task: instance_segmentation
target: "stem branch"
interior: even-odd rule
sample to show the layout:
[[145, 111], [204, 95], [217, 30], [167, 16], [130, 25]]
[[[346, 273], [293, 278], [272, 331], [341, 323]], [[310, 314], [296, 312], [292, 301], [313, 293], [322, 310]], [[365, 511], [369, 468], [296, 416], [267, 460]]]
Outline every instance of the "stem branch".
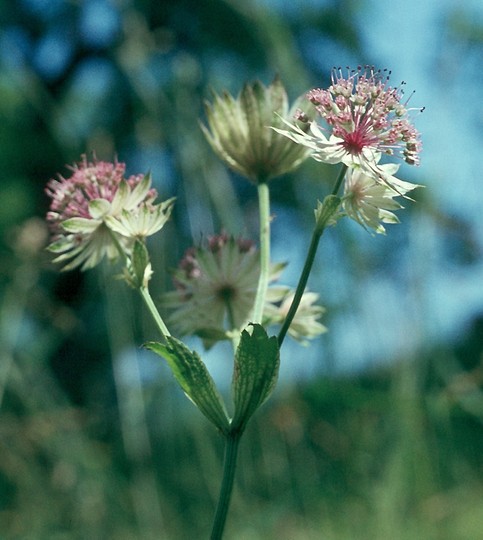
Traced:
[[164, 338], [171, 335], [162, 318], [157, 309], [154, 303], [147, 287], [142, 286], [138, 288], [143, 300], [159, 330], [163, 337]]
[[[298, 309], [301, 300], [314, 262], [320, 239], [326, 227], [327, 221], [321, 223], [317, 223], [314, 229], [304, 265], [294, 296], [293, 300], [283, 324], [279, 332], [278, 337], [279, 348], [281, 346]], [[336, 196], [342, 183], [348, 166], [343, 165], [335, 182], [331, 195]]]
[[[138, 290], [144, 302], [163, 338], [171, 335], [152, 299], [148, 287], [141, 285]], [[118, 250], [121, 257], [124, 261], [127, 269], [132, 268], [132, 262], [119, 242], [119, 241], [115, 234], [109, 229], [108, 229], [112, 239]]]
[[306, 286], [313, 264], [317, 250], [320, 238], [323, 232], [323, 229], [320, 230], [316, 227], [313, 232], [311, 242], [308, 250], [306, 259], [294, 296], [293, 300], [283, 324], [278, 335], [278, 341], [279, 347], [281, 347], [287, 332], [292, 322], [298, 308]]

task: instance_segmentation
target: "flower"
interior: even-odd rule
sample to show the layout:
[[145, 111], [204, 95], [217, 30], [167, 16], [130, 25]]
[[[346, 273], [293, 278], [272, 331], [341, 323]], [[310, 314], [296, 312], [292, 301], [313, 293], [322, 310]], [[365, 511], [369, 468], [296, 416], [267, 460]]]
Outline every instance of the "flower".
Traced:
[[126, 237], [143, 239], [154, 234], [160, 230], [169, 219], [175, 198], [171, 198], [159, 204], [155, 205], [144, 203], [132, 210], [123, 209], [119, 215], [106, 215], [105, 222], [110, 229]]
[[367, 173], [360, 168], [349, 168], [346, 174], [344, 188], [344, 195], [342, 199], [342, 207], [347, 215], [367, 229], [371, 229], [380, 234], [385, 234], [385, 229], [382, 223], [399, 223], [398, 217], [390, 210], [397, 210], [403, 208], [394, 198], [400, 195], [404, 196], [408, 192], [420, 186], [399, 180], [393, 176], [400, 166], [396, 164], [378, 165], [387, 180], [387, 184], [381, 184], [375, 176]]
[[241, 238], [236, 239], [225, 234], [209, 236], [206, 245], [188, 249], [173, 276], [176, 290], [164, 296], [165, 307], [174, 309], [169, 320], [181, 335], [195, 334], [203, 338], [206, 346], [219, 339], [227, 339], [226, 332], [239, 328], [246, 322], [254, 302], [257, 286], [259, 270], [259, 255], [252, 242]]
[[[258, 251], [250, 240], [221, 234], [208, 237], [205, 245], [187, 250], [173, 276], [176, 290], [164, 295], [164, 306], [172, 311], [169, 319], [170, 325], [182, 335], [199, 335], [207, 349], [217, 341], [227, 339], [249, 322], [254, 305], [260, 268]], [[274, 264], [271, 269], [270, 280], [272, 284], [268, 289], [266, 303], [264, 307], [263, 320], [265, 325], [283, 323], [294, 295], [290, 288], [283, 286], [274, 286], [273, 282], [277, 280], [285, 264]], [[311, 338], [326, 329], [315, 320], [324, 312], [323, 308], [311, 305], [318, 297], [311, 292], [304, 298], [288, 333], [296, 339]]]
[[125, 164], [117, 161], [113, 163], [94, 160], [89, 162], [84, 154], [81, 162], [70, 167], [73, 174], [68, 178], [51, 179], [47, 185], [46, 192], [52, 200], [47, 219], [54, 239], [47, 249], [58, 255], [53, 262], [67, 262], [63, 269], [68, 270], [80, 266], [82, 270], [94, 267], [105, 257], [111, 260], [117, 259], [121, 253], [129, 254], [135, 238], [148, 236], [159, 230], [168, 218], [172, 205], [172, 199], [158, 205], [152, 204], [158, 193], [152, 188], [150, 175], [139, 174], [124, 178]]
[[[299, 306], [288, 330], [288, 334], [294, 339], [306, 345], [308, 339], [312, 339], [327, 331], [327, 328], [318, 321], [321, 315], [325, 312], [325, 308], [314, 303], [319, 299], [319, 294], [309, 291], [305, 291], [302, 296]], [[264, 316], [270, 324], [283, 324], [293, 301], [295, 293], [290, 287], [274, 287], [268, 290], [267, 299], [267, 303], [264, 310]]]
[[297, 103], [289, 110], [287, 95], [280, 78], [276, 78], [267, 88], [260, 81], [245, 85], [237, 98], [225, 91], [221, 96], [214, 93], [214, 103], [204, 103], [209, 127], [201, 124], [201, 128], [213, 150], [230, 168], [256, 183], [260, 183], [295, 169], [308, 157], [310, 151], [295, 144], [271, 130], [269, 126], [283, 127], [283, 120], [292, 117], [301, 103]]
[[[420, 135], [409, 119], [408, 99], [403, 102], [403, 92], [401, 88], [393, 88], [388, 85], [390, 73], [367, 66], [351, 70], [345, 78], [340, 68], [334, 68], [331, 75], [332, 83], [328, 89], [312, 89], [305, 96], [315, 107], [316, 111], [325, 122], [327, 127], [321, 128], [315, 120], [310, 122], [309, 131], [304, 130], [298, 125], [285, 121], [291, 130], [283, 130], [274, 126], [275, 131], [310, 149], [312, 157], [316, 160], [331, 164], [342, 163], [350, 167], [357, 166], [367, 172], [373, 172], [381, 183], [387, 183], [384, 170], [378, 165], [380, 154], [402, 157], [408, 164], [418, 165], [421, 148]], [[303, 121], [310, 121], [300, 111], [294, 118]]]

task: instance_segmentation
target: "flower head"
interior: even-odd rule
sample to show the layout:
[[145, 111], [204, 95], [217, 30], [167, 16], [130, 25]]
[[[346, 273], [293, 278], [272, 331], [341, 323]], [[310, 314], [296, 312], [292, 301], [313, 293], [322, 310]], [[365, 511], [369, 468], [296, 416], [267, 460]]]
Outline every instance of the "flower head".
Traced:
[[67, 178], [61, 177], [49, 181], [46, 192], [52, 200], [47, 219], [54, 238], [48, 249], [58, 255], [53, 262], [68, 262], [64, 267], [65, 271], [80, 266], [83, 270], [96, 266], [105, 256], [111, 260], [118, 258], [122, 250], [128, 255], [135, 238], [144, 237], [153, 233], [160, 229], [168, 218], [171, 210], [172, 200], [158, 205], [152, 204], [158, 193], [151, 187], [151, 176], [140, 174], [124, 178], [125, 164], [117, 162], [112, 163], [94, 160], [90, 163], [84, 155], [81, 162], [71, 167], [72, 175]]
[[[320, 299], [317, 293], [306, 291], [302, 296], [299, 306], [288, 330], [288, 334], [294, 339], [306, 345], [308, 339], [312, 339], [327, 331], [326, 327], [318, 321], [318, 320], [325, 311], [325, 308], [315, 303]], [[264, 310], [264, 316], [270, 324], [283, 324], [293, 301], [295, 293], [291, 288], [282, 286], [269, 289], [267, 297], [267, 303]]]
[[204, 339], [207, 346], [218, 339], [226, 339], [226, 331], [238, 329], [245, 323], [254, 303], [259, 270], [259, 256], [252, 242], [241, 238], [236, 239], [225, 234], [209, 236], [205, 245], [187, 250], [173, 276], [176, 290], [166, 294], [164, 298], [166, 307], [174, 309], [169, 320], [181, 335], [197, 334]]
[[[164, 295], [164, 305], [171, 310], [170, 323], [181, 335], [197, 335], [203, 338], [205, 346], [209, 347], [217, 341], [229, 338], [233, 331], [237, 332], [249, 322], [254, 305], [260, 267], [258, 251], [250, 240], [221, 234], [209, 237], [203, 246], [188, 249], [174, 274], [175, 290]], [[273, 282], [277, 280], [285, 264], [272, 265], [270, 279], [272, 284], [269, 288], [263, 315], [263, 324], [281, 324], [285, 318], [293, 294], [290, 288], [282, 286], [274, 286]], [[311, 305], [316, 298], [309, 293], [291, 326], [290, 335], [297, 339], [311, 338], [321, 333], [325, 328], [315, 320], [324, 312], [323, 308]]]
[[208, 126], [202, 124], [201, 127], [210, 145], [215, 152], [230, 168], [254, 182], [259, 183], [291, 171], [301, 164], [309, 156], [309, 151], [274, 132], [269, 126], [283, 127], [283, 120], [292, 117], [301, 103], [296, 104], [289, 110], [287, 94], [279, 78], [277, 78], [267, 87], [258, 81], [251, 84], [246, 84], [237, 98], [225, 91], [221, 96], [214, 93], [214, 102], [205, 104]]
[[[403, 92], [401, 88], [394, 88], [388, 85], [389, 73], [366, 66], [350, 71], [345, 77], [340, 68], [332, 70], [332, 83], [328, 89], [313, 89], [307, 93], [307, 98], [315, 107], [318, 114], [325, 122], [325, 127], [320, 127], [316, 121], [310, 121], [310, 132], [303, 131], [298, 125], [285, 122], [291, 130], [284, 130], [274, 127], [275, 130], [311, 150], [311, 156], [316, 160], [331, 164], [342, 163], [350, 167], [357, 166], [368, 172], [372, 171], [383, 184], [387, 182], [383, 170], [378, 164], [380, 154], [402, 157], [408, 164], [419, 165], [419, 155], [422, 146], [419, 133], [412, 124], [409, 115], [408, 100], [403, 101]], [[308, 120], [300, 113], [295, 117], [300, 120]]]
[[393, 164], [378, 165], [387, 179], [387, 184], [381, 184], [373, 174], [369, 174], [360, 168], [349, 168], [346, 174], [344, 188], [344, 195], [342, 199], [342, 207], [347, 215], [367, 229], [373, 229], [376, 233], [385, 234], [385, 229], [382, 223], [399, 223], [398, 219], [392, 211], [404, 208], [394, 198], [400, 195], [404, 196], [408, 192], [420, 186], [402, 181], [392, 175], [398, 170], [399, 165]]
[[132, 210], [122, 209], [121, 213], [116, 215], [106, 215], [105, 220], [106, 225], [113, 231], [125, 237], [143, 239], [154, 234], [160, 230], [169, 219], [174, 201], [174, 197], [159, 204], [154, 205], [150, 203], [144, 202]]

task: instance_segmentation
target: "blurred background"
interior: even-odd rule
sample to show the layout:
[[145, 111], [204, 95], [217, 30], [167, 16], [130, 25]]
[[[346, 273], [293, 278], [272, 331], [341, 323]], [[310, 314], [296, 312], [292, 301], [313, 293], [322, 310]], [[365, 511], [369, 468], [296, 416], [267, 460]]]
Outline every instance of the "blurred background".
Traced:
[[[47, 233], [43, 219], [48, 207], [44, 184], [86, 153], [94, 151], [99, 159], [125, 161], [130, 175], [151, 170], [161, 198], [178, 197], [173, 221], [151, 243], [155, 271], [154, 298], [172, 288], [170, 273], [187, 247], [221, 228], [256, 238], [256, 188], [222, 167], [204, 140], [198, 125], [211, 90], [238, 93], [245, 81], [259, 79], [267, 85], [279, 73], [292, 100], [312, 87], [328, 85], [331, 67], [368, 64], [391, 69], [394, 87], [404, 80], [412, 106], [427, 108], [413, 117], [425, 144], [419, 169], [402, 164], [399, 177], [425, 185], [399, 214], [402, 224], [388, 227], [388, 236], [372, 236], [348, 219], [324, 235], [309, 284], [327, 308], [323, 321], [330, 331], [307, 348], [287, 341], [282, 354], [281, 381], [274, 395], [254, 419], [244, 438], [226, 539], [478, 540], [483, 529], [483, 232], [480, 158], [483, 150], [483, 109], [482, 105], [483, 5], [477, 0], [438, 0], [391, 2], [383, 0], [4, 0], [0, 5], [0, 279], [0, 537], [5, 539], [60, 540], [192, 539], [208, 537], [221, 476], [222, 440], [175, 386], [166, 365], [138, 345], [157, 336], [136, 296], [102, 270], [59, 273], [46, 253]], [[330, 190], [336, 170], [308, 161], [297, 171], [273, 182], [273, 260], [291, 259], [281, 281], [295, 286], [312, 229], [314, 207]], [[232, 367], [229, 349], [220, 347], [205, 357], [218, 383], [228, 395]]]

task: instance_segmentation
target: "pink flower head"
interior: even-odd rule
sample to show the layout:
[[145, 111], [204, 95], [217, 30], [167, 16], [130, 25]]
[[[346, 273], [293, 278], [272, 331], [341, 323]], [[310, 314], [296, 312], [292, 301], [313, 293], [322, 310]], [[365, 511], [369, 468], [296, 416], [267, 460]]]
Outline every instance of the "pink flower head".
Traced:
[[[92, 162], [87, 161], [87, 157], [83, 154], [81, 162], [67, 167], [74, 173], [68, 179], [59, 175], [59, 179], [53, 179], [48, 182], [46, 190], [47, 195], [52, 199], [50, 210], [47, 214], [47, 219], [54, 234], [64, 232], [60, 224], [68, 219], [80, 217], [90, 219], [89, 204], [92, 200], [101, 199], [112, 202], [124, 177], [126, 167], [124, 163], [97, 161], [94, 157]], [[131, 175], [126, 181], [131, 188], [135, 188], [144, 178], [145, 174]], [[152, 201], [157, 195], [155, 190], [151, 189], [147, 198]]]
[[69, 178], [59, 177], [48, 182], [46, 192], [52, 200], [47, 219], [53, 233], [53, 240], [48, 249], [58, 255], [54, 262], [70, 262], [63, 268], [67, 270], [79, 266], [83, 269], [91, 268], [99, 263], [104, 257], [113, 260], [119, 257], [121, 250], [129, 255], [135, 238], [143, 238], [159, 230], [169, 218], [173, 199], [157, 205], [152, 204], [157, 195], [156, 190], [152, 189], [150, 175], [140, 174], [124, 178], [125, 164], [117, 162], [112, 163], [95, 160], [89, 162], [84, 154], [81, 162], [70, 167], [73, 173]]
[[[311, 156], [315, 159], [329, 164], [342, 163], [350, 167], [357, 166], [373, 174], [385, 183], [384, 173], [377, 164], [381, 154], [400, 156], [409, 164], [418, 166], [421, 147], [420, 134], [412, 124], [409, 113], [414, 109], [407, 108], [409, 99], [403, 100], [403, 92], [401, 88], [394, 88], [388, 85], [390, 72], [377, 70], [372, 67], [366, 66], [349, 71], [345, 76], [340, 68], [334, 68], [331, 75], [332, 83], [328, 89], [313, 89], [307, 93], [307, 97], [327, 126], [321, 128], [316, 121], [311, 121], [309, 133], [304, 131], [294, 124], [286, 123], [292, 129], [279, 132], [312, 150]], [[305, 114], [297, 114], [297, 120], [304, 121]]]
[[391, 155], [399, 151], [410, 165], [418, 165], [421, 146], [418, 132], [407, 118], [407, 101], [402, 103], [403, 92], [399, 89], [388, 86], [390, 73], [365, 66], [349, 72], [347, 78], [344, 77], [340, 68], [332, 70], [332, 84], [328, 90], [315, 89], [308, 92], [307, 97], [315, 106], [317, 111], [332, 129], [332, 134], [341, 139], [338, 144], [342, 151], [352, 156], [360, 155], [366, 149]]

